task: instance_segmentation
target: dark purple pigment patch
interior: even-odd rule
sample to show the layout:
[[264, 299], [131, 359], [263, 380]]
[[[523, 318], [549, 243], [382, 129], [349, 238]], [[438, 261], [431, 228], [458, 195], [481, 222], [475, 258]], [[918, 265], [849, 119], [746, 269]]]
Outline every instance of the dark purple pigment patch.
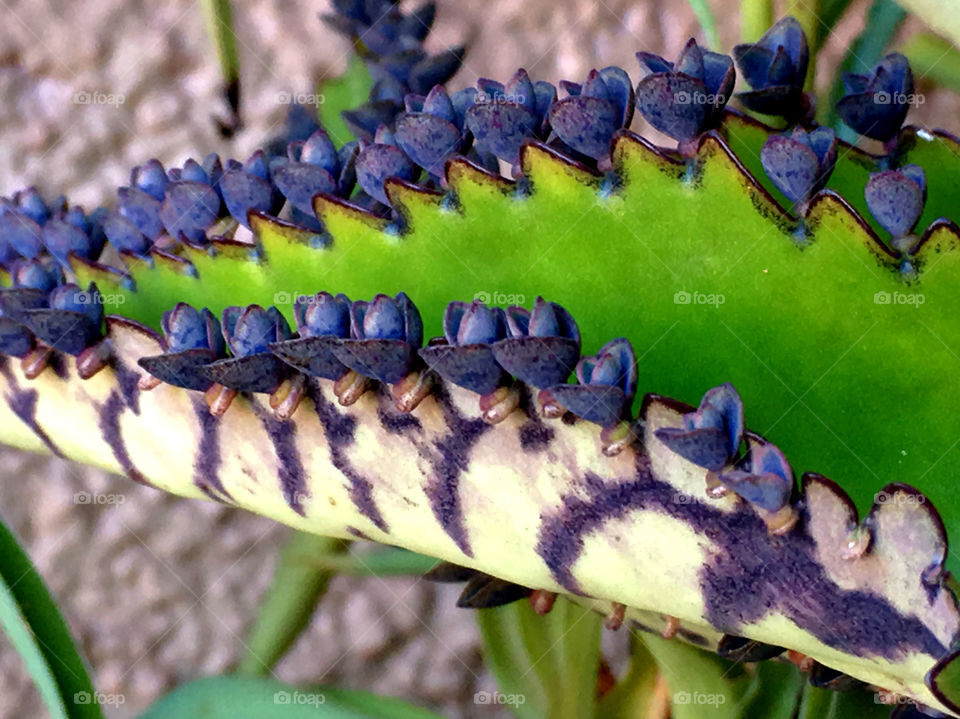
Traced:
[[359, 539], [365, 540], [372, 541], [370, 537], [360, 530], [355, 527], [351, 526], [347, 526], [346, 531], [353, 536]]
[[469, 467], [472, 448], [480, 438], [491, 426], [479, 418], [469, 419], [462, 416], [453, 405], [445, 388], [440, 384], [434, 395], [450, 430], [447, 435], [433, 443], [439, 455], [439, 460], [434, 456], [427, 457], [433, 465], [434, 475], [425, 489], [433, 512], [444, 530], [466, 556], [472, 557], [473, 553], [467, 536], [459, 493], [459, 475]]
[[587, 501], [572, 493], [564, 497], [558, 512], [543, 517], [537, 550], [556, 580], [570, 592], [583, 594], [571, 569], [582, 550], [585, 537], [604, 523], [637, 509], [653, 511], [681, 520], [696, 531], [709, 536], [715, 546], [714, 559], [702, 567], [700, 579], [708, 622], [720, 632], [737, 634], [743, 625], [756, 622], [776, 610], [830, 647], [852, 654], [878, 656], [894, 660], [905, 652], [919, 651], [937, 659], [947, 650], [919, 619], [901, 614], [884, 599], [868, 592], [843, 590], [829, 578], [815, 559], [815, 542], [803, 531], [804, 521], [785, 537], [770, 537], [762, 520], [746, 505], [732, 513], [723, 513], [699, 501], [684, 503], [675, 501], [676, 489], [652, 476], [648, 457], [641, 450], [637, 456], [635, 477], [607, 483], [604, 479], [590, 473], [583, 478], [591, 496]]
[[350, 481], [350, 498], [360, 513], [371, 521], [382, 532], [389, 533], [389, 528], [378, 507], [373, 496], [373, 485], [371, 481], [359, 473], [352, 465], [344, 450], [355, 441], [356, 422], [352, 416], [339, 412], [333, 403], [325, 398], [317, 380], [311, 379], [308, 385], [308, 395], [312, 401], [328, 442], [331, 464]]
[[204, 400], [195, 396], [192, 401], [194, 412], [200, 426], [201, 434], [194, 463], [193, 483], [209, 498], [222, 503], [232, 503], [232, 498], [219, 479], [219, 470], [222, 461], [219, 438], [219, 431], [220, 418], [214, 416], [209, 410]]
[[116, 460], [125, 473], [134, 481], [149, 486], [153, 486], [133, 464], [125, 445], [120, 426], [120, 417], [129, 406], [121, 391], [113, 389], [105, 402], [100, 406], [98, 424], [103, 441], [109, 446]]
[[521, 447], [525, 452], [536, 453], [546, 450], [556, 434], [554, 430], [544, 424], [534, 403], [530, 391], [526, 385], [522, 385], [519, 409], [525, 413], [528, 419], [519, 429], [519, 436]]
[[378, 395], [378, 404], [377, 409], [378, 419], [382, 427], [389, 433], [401, 436], [409, 432], [418, 432], [423, 428], [420, 420], [411, 414], [397, 411], [386, 387], [381, 385]]
[[5, 394], [4, 398], [12, 412], [16, 415], [55, 456], [64, 457], [62, 452], [36, 420], [36, 413], [38, 394], [34, 389], [26, 390], [20, 389], [13, 373], [8, 366], [10, 360], [5, 357], [0, 357], [0, 372], [9, 384], [11, 391]]
[[300, 501], [309, 494], [305, 477], [305, 472], [296, 443], [296, 422], [280, 421], [276, 419], [256, 401], [251, 400], [250, 405], [261, 422], [273, 445], [279, 468], [280, 487], [285, 500], [292, 510], [304, 517], [306, 515]]
[[122, 397], [126, 405], [132, 410], [135, 415], [139, 416], [140, 412], [139, 401], [139, 381], [141, 373], [131, 370], [118, 360], [114, 360], [112, 364]]

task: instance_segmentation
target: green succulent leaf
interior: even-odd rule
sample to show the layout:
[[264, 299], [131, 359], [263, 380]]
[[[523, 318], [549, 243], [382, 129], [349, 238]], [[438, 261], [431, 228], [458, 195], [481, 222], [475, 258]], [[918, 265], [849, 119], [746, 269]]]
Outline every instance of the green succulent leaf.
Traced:
[[309, 623], [316, 607], [336, 570], [322, 565], [322, 560], [329, 557], [341, 557], [350, 544], [342, 540], [300, 532], [292, 532], [280, 553], [272, 582], [261, 603], [260, 609], [245, 646], [245, 654], [237, 670], [242, 675], [266, 676], [290, 648]]
[[327, 133], [337, 146], [341, 146], [352, 140], [356, 139], [341, 117], [341, 112], [355, 107], [359, 98], [366, 98], [373, 84], [373, 80], [362, 58], [355, 54], [350, 56], [345, 72], [338, 76], [322, 80], [318, 89], [319, 97], [324, 99], [317, 106], [318, 117]]
[[271, 679], [223, 676], [195, 680], [179, 687], [157, 701], [144, 713], [140, 715], [140, 719], [179, 719], [184, 716], [199, 719], [306, 719], [440, 719], [440, 715], [393, 698], [323, 686], [296, 688]]
[[496, 678], [502, 697], [483, 692], [474, 699], [480, 703], [506, 703], [520, 719], [538, 719], [544, 717], [560, 719], [587, 719], [595, 716], [597, 677], [600, 647], [600, 618], [593, 613], [564, 599], [559, 599], [552, 610], [546, 617], [537, 616], [528, 602], [516, 602], [499, 608], [480, 610], [477, 615], [483, 641], [483, 648], [486, 664]]
[[914, 73], [925, 81], [946, 88], [955, 92], [960, 92], [960, 51], [948, 40], [930, 32], [921, 32], [910, 35], [899, 49], [909, 60]]
[[4, 523], [0, 522], [0, 622], [7, 637], [21, 656], [36, 686], [51, 717], [69, 719], [97, 719], [103, 717], [100, 704], [102, 695], [95, 691], [83, 661], [67, 626], [42, 578], [14, 536]]

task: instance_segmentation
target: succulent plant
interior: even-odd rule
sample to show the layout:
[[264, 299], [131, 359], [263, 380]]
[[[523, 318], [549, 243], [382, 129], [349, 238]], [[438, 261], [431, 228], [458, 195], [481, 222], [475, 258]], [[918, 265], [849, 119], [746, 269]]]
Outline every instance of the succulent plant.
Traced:
[[886, 56], [866, 74], [846, 73], [843, 80], [847, 92], [837, 104], [837, 111], [843, 121], [859, 134], [886, 143], [895, 139], [901, 128], [914, 97], [914, 81], [908, 59], [897, 52]]
[[[833, 130], [810, 126], [777, 130], [725, 109], [734, 67], [729, 59], [688, 43], [674, 65], [652, 55], [640, 56], [649, 71], [631, 100], [632, 81], [618, 67], [593, 71], [582, 85], [564, 83], [565, 97], [519, 70], [509, 82], [482, 81], [455, 94], [439, 86], [457, 65], [420, 48], [425, 33], [392, 3], [338, 2], [332, 23], [358, 41], [377, 82], [366, 104], [350, 116], [357, 144], [308, 126], [285, 154], [256, 153], [245, 163], [211, 157], [167, 171], [155, 160], [136, 168], [101, 225], [114, 250], [102, 253], [94, 238], [99, 220], [33, 191], [0, 202], [0, 425], [4, 442], [90, 460], [138, 481], [251, 509], [318, 535], [355, 536], [426, 551], [458, 567], [437, 571], [469, 582], [461, 603], [476, 608], [527, 598], [546, 612], [557, 593], [608, 615], [608, 626], [664, 633], [742, 661], [760, 661], [790, 649], [818, 687], [842, 688], [859, 680], [919, 706], [960, 717], [960, 612], [949, 579], [947, 534], [960, 531], [950, 454], [960, 390], [950, 379], [959, 340], [952, 191], [960, 180], [960, 141], [904, 128], [897, 117], [848, 100], [875, 88], [906, 90], [909, 75], [898, 59], [853, 82], [846, 104], [884, 124], [882, 157], [837, 142]], [[758, 43], [734, 50], [742, 74], [754, 89], [740, 98], [751, 110], [809, 123], [806, 43], [794, 20], [778, 22]], [[659, 148], [628, 130], [633, 101], [652, 124], [679, 141], [680, 153]], [[700, 402], [698, 407], [648, 392], [636, 400], [640, 371], [645, 388]], [[877, 491], [879, 475], [920, 484], [927, 493], [894, 482]], [[715, 95], [701, 102], [679, 103], [678, 92]], [[510, 178], [494, 172], [492, 157], [510, 164]], [[874, 501], [862, 521], [853, 503]]]

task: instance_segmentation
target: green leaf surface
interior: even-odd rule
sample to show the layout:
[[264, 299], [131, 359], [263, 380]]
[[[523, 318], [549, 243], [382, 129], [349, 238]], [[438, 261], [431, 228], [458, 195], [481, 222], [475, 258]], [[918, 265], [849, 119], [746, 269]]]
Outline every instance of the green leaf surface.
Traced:
[[662, 699], [656, 692], [657, 683], [660, 676], [658, 667], [653, 656], [642, 640], [636, 636], [630, 636], [631, 656], [628, 672], [616, 684], [613, 688], [600, 699], [597, 708], [597, 717], [604, 719], [646, 719], [654, 715], [655, 708]]
[[807, 685], [804, 690], [797, 719], [889, 719], [892, 708], [879, 702], [876, 694], [866, 691], [836, 692]]
[[900, 4], [910, 12], [915, 14], [935, 32], [952, 40], [955, 44], [960, 45], [960, 0], [900, 0]]
[[719, 39], [717, 31], [715, 18], [707, 0], [688, 0], [689, 4], [695, 15], [701, 27], [707, 46], [712, 49], [719, 47]]
[[482, 610], [477, 613], [486, 665], [497, 680], [501, 697], [483, 692], [475, 700], [481, 703], [505, 703], [519, 719], [583, 719], [594, 717], [600, 644], [600, 618], [595, 614], [560, 597], [550, 613], [543, 617], [536, 614], [527, 601], [515, 602], [499, 608]]
[[910, 35], [899, 49], [909, 59], [914, 75], [924, 83], [947, 88], [955, 92], [960, 92], [960, 51], [949, 41], [931, 32], [921, 32]]
[[0, 522], [0, 622], [7, 637], [23, 659], [51, 717], [58, 719], [95, 719], [103, 717], [99, 702], [113, 699], [95, 691], [84, 663], [52, 596], [30, 560], [6, 525]]
[[421, 576], [436, 566], [439, 560], [422, 554], [395, 547], [376, 547], [364, 552], [355, 543], [349, 552], [344, 554], [330, 553], [320, 556], [309, 557], [310, 566], [328, 571], [356, 576]]
[[346, 70], [342, 75], [322, 80], [318, 92], [323, 101], [317, 107], [319, 120], [330, 137], [338, 147], [356, 139], [340, 115], [342, 111], [354, 108], [366, 99], [373, 84], [373, 80], [363, 60], [357, 54], [351, 54]]
[[319, 719], [442, 719], [439, 715], [394, 698], [321, 686], [298, 689], [274, 680], [242, 677], [223, 676], [196, 680], [177, 688], [153, 704], [139, 719]]
[[259, 612], [245, 645], [245, 654], [237, 670], [241, 675], [266, 676], [293, 644], [309, 623], [316, 607], [335, 571], [320, 564], [325, 557], [337, 557], [347, 550], [349, 543], [342, 540], [293, 531], [280, 553], [272, 582], [261, 602]]

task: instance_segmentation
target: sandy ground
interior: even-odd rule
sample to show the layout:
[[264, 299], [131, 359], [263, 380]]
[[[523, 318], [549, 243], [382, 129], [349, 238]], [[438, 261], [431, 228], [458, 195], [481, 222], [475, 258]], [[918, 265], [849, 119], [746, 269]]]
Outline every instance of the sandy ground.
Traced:
[[[34, 183], [51, 196], [63, 192], [88, 208], [112, 200], [114, 187], [125, 182], [130, 167], [154, 156], [171, 165], [212, 150], [242, 159], [279, 126], [287, 108], [277, 100], [284, 93], [312, 92], [314, 80], [340, 72], [349, 48], [315, 19], [319, 4], [255, 0], [237, 4], [236, 25], [241, 44], [246, 128], [230, 141], [219, 138], [212, 117], [224, 114], [211, 49], [206, 41], [197, 2], [5, 0], [0, 13], [0, 195]], [[202, 502], [180, 500], [68, 462], [6, 450], [0, 451], [0, 513], [19, 535], [53, 591], [91, 663], [98, 690], [124, 698], [123, 706], [107, 708], [109, 717], [133, 717], [155, 697], [179, 682], [224, 671], [235, 660], [287, 530], [262, 518]], [[435, 588], [415, 580], [363, 580], [338, 577], [308, 630], [276, 671], [287, 682], [327, 682], [402, 696], [454, 717], [505, 717], [503, 710], [473, 704], [474, 691], [494, 686], [483, 669], [473, 616], [454, 608], [455, 588]], [[489, 0], [482, 4], [441, 0], [433, 48], [469, 41], [470, 55], [454, 86], [470, 84], [480, 75], [506, 79], [520, 63], [537, 79], [582, 79], [590, 68], [616, 63], [637, 75], [633, 52], [642, 48], [673, 56], [697, 27], [692, 14], [681, 0], [536, 0]], [[42, 717], [45, 712], [17, 654], [0, 638], [0, 717]], [[716, 0], [723, 48], [729, 49], [738, 39], [735, 3]], [[915, 119], [957, 116], [956, 97], [935, 92]], [[832, 40], [822, 69], [835, 62], [864, 13], [855, 11]], [[114, 498], [110, 504], [78, 504], [80, 491]], [[104, 99], [100, 104], [77, 104], [77, 92]], [[607, 638], [613, 652], [622, 647], [622, 638]]]

